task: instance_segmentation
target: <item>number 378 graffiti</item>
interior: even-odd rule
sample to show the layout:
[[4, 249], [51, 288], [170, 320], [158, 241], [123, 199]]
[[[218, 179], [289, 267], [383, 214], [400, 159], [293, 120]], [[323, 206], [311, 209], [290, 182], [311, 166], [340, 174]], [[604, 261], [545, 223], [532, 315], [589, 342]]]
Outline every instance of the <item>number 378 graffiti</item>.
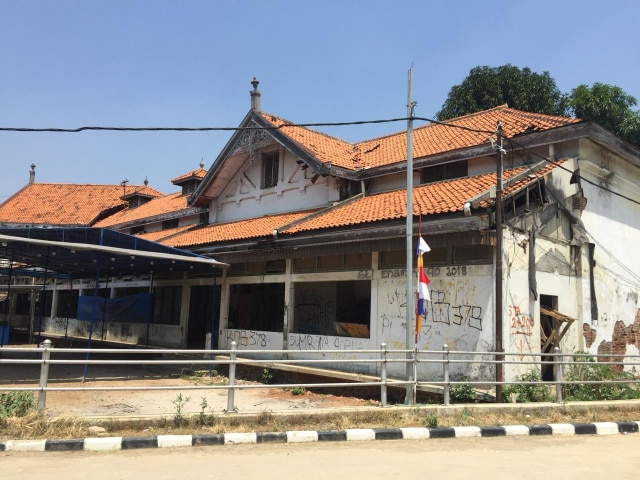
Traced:
[[427, 309], [426, 314], [426, 320], [438, 323], [453, 324], [461, 326], [467, 326], [478, 330], [482, 330], [482, 307], [475, 305], [462, 304], [456, 305], [446, 302], [446, 296], [444, 291], [436, 290], [432, 290], [431, 293], [432, 302]]

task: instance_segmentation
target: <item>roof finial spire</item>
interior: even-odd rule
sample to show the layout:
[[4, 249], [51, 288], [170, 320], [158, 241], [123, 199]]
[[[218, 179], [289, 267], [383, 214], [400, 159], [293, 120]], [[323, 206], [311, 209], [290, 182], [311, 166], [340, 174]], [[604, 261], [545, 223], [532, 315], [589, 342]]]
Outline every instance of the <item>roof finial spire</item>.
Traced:
[[30, 165], [31, 169], [29, 173], [29, 184], [33, 184], [35, 181], [35, 169], [36, 165], [37, 164], [33, 163]]
[[201, 158], [201, 161], [199, 165], [201, 169], [203, 169], [205, 165], [204, 160], [203, 162], [203, 158]]
[[251, 99], [251, 110], [253, 111], [260, 112], [260, 100], [261, 94], [258, 89], [259, 81], [254, 76], [252, 82], [253, 89], [250, 93]]
[[145, 186], [148, 186], [149, 181], [148, 180], [147, 176], [145, 176], [145, 178], [144, 182], [143, 182]]

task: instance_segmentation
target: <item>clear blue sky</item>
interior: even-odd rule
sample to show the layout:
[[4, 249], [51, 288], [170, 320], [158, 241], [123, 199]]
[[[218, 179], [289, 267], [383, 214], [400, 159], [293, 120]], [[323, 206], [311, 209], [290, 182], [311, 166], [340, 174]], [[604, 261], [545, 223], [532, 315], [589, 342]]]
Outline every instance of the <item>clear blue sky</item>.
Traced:
[[[633, 0], [444, 1], [366, 0], [236, 0], [232, 1], [180, 0], [0, 0], [0, 127], [172, 126], [187, 127], [237, 126], [248, 110], [252, 76], [259, 78], [263, 110], [299, 123], [386, 119], [406, 115], [407, 71], [413, 65], [416, 116], [431, 117], [440, 109], [451, 87], [460, 83], [474, 66], [511, 64], [550, 74], [564, 93], [582, 83], [602, 82], [617, 85], [640, 100], [640, 2]], [[178, 190], [168, 180], [197, 167], [202, 158], [208, 168], [228, 139], [231, 133], [0, 133], [0, 202], [27, 184], [29, 165], [35, 162], [38, 182], [118, 183], [125, 178], [140, 185], [147, 176], [151, 185], [167, 194]], [[320, 129], [352, 142], [405, 129], [404, 123]]]

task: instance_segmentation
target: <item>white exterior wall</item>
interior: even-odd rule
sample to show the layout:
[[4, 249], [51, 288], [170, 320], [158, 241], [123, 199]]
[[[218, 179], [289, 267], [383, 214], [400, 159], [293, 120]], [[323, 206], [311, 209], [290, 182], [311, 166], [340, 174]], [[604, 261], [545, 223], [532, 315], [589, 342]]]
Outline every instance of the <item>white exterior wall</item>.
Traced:
[[[217, 223], [224, 223], [243, 219], [326, 206], [339, 199], [339, 194], [334, 177], [317, 177], [313, 183], [315, 172], [310, 168], [302, 169], [302, 165], [296, 162], [296, 157], [288, 151], [279, 146], [274, 145], [255, 153], [253, 162], [248, 156], [238, 171], [215, 201], [210, 204], [211, 215]], [[262, 166], [262, 153], [279, 151], [278, 185], [271, 188], [261, 188], [263, 171]]]
[[[269, 332], [225, 328], [227, 319], [221, 320], [220, 348], [230, 348], [231, 341], [236, 340], [239, 350], [289, 349], [288, 358], [352, 360], [371, 358], [370, 353], [344, 352], [339, 351], [379, 349], [382, 342], [386, 343], [388, 349], [404, 349], [406, 342], [406, 274], [404, 269], [380, 270], [374, 268], [358, 272], [343, 272], [269, 277], [269, 283], [283, 281], [290, 277], [292, 282], [312, 281], [371, 280], [371, 311], [370, 338], [363, 338], [295, 333]], [[433, 350], [441, 352], [444, 344], [449, 345], [450, 350], [480, 352], [493, 350], [494, 331], [493, 326], [493, 267], [489, 265], [449, 266], [428, 268], [427, 273], [431, 281], [429, 285], [433, 302], [429, 304], [427, 314], [418, 339], [418, 348], [422, 350]], [[475, 363], [471, 365], [452, 364], [451, 374], [457, 377], [466, 376], [473, 378], [493, 379], [495, 374], [492, 367]], [[379, 374], [379, 365], [371, 363], [342, 364], [322, 363], [325, 368], [348, 369], [363, 373]], [[422, 362], [419, 366], [419, 379], [442, 379], [442, 365]], [[404, 377], [406, 371], [404, 363], [392, 362], [388, 364], [388, 375]], [[254, 283], [248, 278], [233, 278], [229, 281], [239, 283]], [[481, 358], [481, 354], [469, 354], [466, 359]], [[259, 358], [269, 358], [268, 354], [251, 354]], [[226, 295], [223, 289], [223, 302], [226, 312]], [[414, 329], [413, 317], [409, 328]]]
[[[640, 234], [640, 205], [583, 181], [582, 186], [587, 202], [586, 208], [582, 213], [581, 219], [589, 236], [589, 241], [595, 245], [593, 273], [597, 306], [597, 318], [591, 318], [591, 293], [588, 285], [582, 289], [585, 295], [583, 312], [581, 318], [585, 349], [594, 354], [621, 354], [638, 355], [640, 344], [640, 256], [636, 251], [636, 241]], [[594, 162], [580, 161], [580, 171], [582, 176], [620, 194], [640, 203], [640, 193], [637, 186], [640, 182], [640, 172], [638, 168], [622, 162], [608, 153], [591, 149], [588, 153]], [[586, 253], [582, 259], [588, 260]], [[589, 270], [587, 264], [583, 269]]]
[[[580, 293], [581, 278], [571, 274], [570, 248], [567, 242], [563, 242], [536, 236], [535, 245], [536, 281], [537, 300], [531, 291], [529, 281], [529, 234], [506, 230], [504, 239], [503, 278], [504, 307], [503, 322], [503, 344], [505, 352], [516, 354], [512, 356], [507, 356], [506, 360], [523, 363], [506, 365], [504, 369], [505, 382], [534, 369], [540, 370], [541, 336], [540, 313], [540, 295], [556, 296], [558, 300], [557, 311], [572, 318], [579, 318], [578, 300]], [[566, 353], [574, 351], [580, 347], [581, 326], [574, 322], [565, 335], [561, 343], [561, 350]]]

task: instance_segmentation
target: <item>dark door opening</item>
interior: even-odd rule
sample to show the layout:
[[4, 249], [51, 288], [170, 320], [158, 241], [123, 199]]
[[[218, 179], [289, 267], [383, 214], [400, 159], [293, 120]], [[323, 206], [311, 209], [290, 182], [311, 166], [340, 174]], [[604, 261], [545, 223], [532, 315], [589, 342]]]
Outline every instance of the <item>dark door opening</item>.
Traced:
[[[187, 341], [187, 348], [196, 349], [205, 349], [206, 334], [211, 332], [213, 321], [213, 347], [217, 348], [217, 341], [216, 334], [219, 321], [219, 310], [221, 294], [221, 290], [220, 286], [205, 285], [203, 286], [191, 286], [189, 309]], [[214, 318], [212, 318], [214, 303], [216, 309]]]
[[[548, 353], [552, 352], [556, 345], [554, 341], [548, 342], [546, 341], [551, 337], [553, 340], [554, 331], [557, 330], [556, 320], [552, 317], [541, 312], [540, 316], [541, 334], [541, 340], [542, 354]], [[558, 301], [558, 296], [544, 295], [540, 294], [540, 306], [548, 311], [557, 311]], [[546, 363], [542, 364], [541, 372], [542, 380], [547, 381], [553, 381], [553, 365]], [[553, 357], [544, 355], [541, 357], [543, 362], [551, 362]]]

